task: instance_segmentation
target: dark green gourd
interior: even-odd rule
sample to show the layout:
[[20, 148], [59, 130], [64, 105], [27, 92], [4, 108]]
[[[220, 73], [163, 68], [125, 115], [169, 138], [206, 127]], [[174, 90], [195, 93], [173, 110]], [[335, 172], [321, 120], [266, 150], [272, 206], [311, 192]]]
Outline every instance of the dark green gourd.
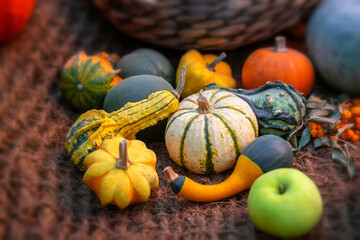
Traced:
[[288, 85], [280, 81], [275, 82], [270, 82], [258, 88], [249, 90], [220, 87], [215, 84], [209, 84], [206, 89], [219, 89], [233, 93], [244, 100], [250, 105], [256, 116], [258, 121], [260, 133], [264, 135], [269, 134], [285, 137], [298, 126], [302, 123], [305, 112], [305, 104], [304, 106], [305, 99], [300, 94], [292, 85]]

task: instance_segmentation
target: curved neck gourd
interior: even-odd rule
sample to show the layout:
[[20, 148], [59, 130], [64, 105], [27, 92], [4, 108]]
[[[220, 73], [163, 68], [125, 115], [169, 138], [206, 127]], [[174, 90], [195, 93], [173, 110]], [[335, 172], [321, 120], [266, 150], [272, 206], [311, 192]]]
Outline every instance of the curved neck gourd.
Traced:
[[253, 140], [243, 151], [238, 159], [233, 172], [226, 180], [218, 184], [212, 185], [205, 185], [197, 183], [187, 177], [178, 175], [169, 167], [165, 168], [164, 171], [174, 193], [183, 198], [194, 201], [207, 202], [215, 201], [227, 198], [244, 190], [249, 189], [255, 180], [264, 173], [279, 168], [290, 168], [293, 164], [293, 154], [290, 146], [287, 141], [278, 136], [272, 135], [264, 135]]
[[116, 111], [109, 113], [102, 110], [91, 110], [81, 115], [73, 125], [66, 137], [65, 147], [75, 165], [81, 170], [85, 170], [83, 161], [87, 154], [99, 148], [103, 140], [119, 136], [129, 139], [134, 139], [136, 134], [140, 131], [154, 125], [159, 121], [164, 119], [177, 110], [178, 105], [181, 92], [184, 86], [185, 66], [182, 70], [179, 84], [177, 88], [171, 92], [166, 90], [160, 91], [153, 93], [146, 99], [133, 103], [129, 102], [120, 109]]
[[241, 155], [238, 160], [234, 170], [232, 174], [224, 181], [218, 184], [212, 185], [208, 185], [200, 184], [194, 181], [187, 177], [177, 175], [170, 166], [164, 169], [168, 181], [170, 182], [173, 192], [179, 196], [189, 200], [201, 202], [206, 202], [217, 201], [234, 195], [240, 192], [250, 188], [252, 184], [257, 178], [263, 174], [263, 172], [258, 165], [245, 156]]

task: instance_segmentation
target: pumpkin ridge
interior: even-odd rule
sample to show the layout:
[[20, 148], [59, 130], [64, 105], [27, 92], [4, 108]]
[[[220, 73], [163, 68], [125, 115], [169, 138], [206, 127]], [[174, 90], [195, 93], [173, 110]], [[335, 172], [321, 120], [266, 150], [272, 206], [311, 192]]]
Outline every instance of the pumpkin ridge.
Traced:
[[222, 117], [215, 113], [210, 113], [214, 116], [221, 120], [221, 122], [222, 122], [229, 132], [233, 141], [236, 154], [236, 157], [237, 159], [241, 152], [241, 145], [240, 147], [236, 136], [233, 130], [228, 124]]
[[212, 92], [209, 99], [209, 102], [212, 102], [214, 97], [215, 97], [215, 95], [221, 92], [219, 89], [215, 89], [217, 90], [214, 90], [213, 94]]
[[64, 68], [64, 72], [65, 72], [69, 71], [67, 70], [70, 70], [72, 76], [76, 77], [77, 78], [80, 76], [78, 75], [79, 73], [77, 70], [76, 72], [76, 68], [80, 61], [80, 57], [78, 53], [75, 57], [75, 59], [73, 61], [72, 66], [70, 66], [65, 70]]
[[[165, 128], [165, 133], [166, 133], [171, 124], [179, 117], [185, 114], [192, 113], [190, 112], [195, 112], [196, 114], [197, 110], [192, 109], [191, 111], [187, 111], [179, 114], [175, 116], [171, 119], [167, 125], [166, 130]], [[190, 107], [189, 110], [191, 109]], [[181, 110], [183, 110], [182, 108]]]
[[212, 144], [210, 140], [209, 129], [208, 131], [209, 125], [209, 121], [205, 113], [204, 115], [204, 121], [205, 119], [204, 129], [206, 144], [206, 159], [205, 164], [206, 174], [214, 173], [213, 152], [212, 151]]
[[197, 102], [191, 99], [186, 99], [186, 98], [182, 100], [182, 102], [186, 102], [187, 101], [193, 103], [197, 105]]
[[245, 114], [242, 110], [235, 108], [231, 106], [221, 106], [223, 107], [218, 107], [215, 109], [230, 109], [240, 113], [244, 115], [246, 119], [248, 119], [252, 126], [254, 131], [254, 133], [255, 139], [258, 135], [258, 134], [256, 126], [253, 120]]
[[232, 97], [238, 97], [232, 94], [228, 94], [230, 95], [226, 95], [219, 97], [221, 98], [215, 99], [217, 100], [213, 103], [212, 104], [214, 105], [220, 101], [227, 98]]
[[183, 152], [184, 148], [184, 144], [187, 133], [191, 125], [194, 121], [196, 119], [201, 115], [196, 115], [192, 117], [185, 127], [183, 134], [180, 141], [180, 161], [183, 167], [185, 167]]
[[[88, 81], [91, 81], [93, 79], [97, 79], [97, 75], [100, 73], [97, 71], [100, 67], [100, 63], [99, 62], [93, 63], [91, 58], [90, 58], [84, 62], [81, 70], [81, 79], [83, 80], [88, 79]], [[93, 77], [92, 74], [89, 76], [90, 73], [93, 73], [94, 75]]]

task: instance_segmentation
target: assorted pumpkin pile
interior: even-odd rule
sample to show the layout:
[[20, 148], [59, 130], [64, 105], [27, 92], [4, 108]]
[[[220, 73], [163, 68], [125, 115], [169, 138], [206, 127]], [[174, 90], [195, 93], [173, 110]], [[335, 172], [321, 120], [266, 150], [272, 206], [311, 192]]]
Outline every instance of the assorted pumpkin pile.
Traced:
[[[165, 144], [171, 159], [188, 170], [200, 174], [215, 174], [234, 167], [234, 171], [224, 182], [213, 185], [203, 185], [175, 173], [170, 166], [163, 170], [174, 193], [189, 200], [205, 202], [224, 199], [251, 187], [255, 180], [265, 173], [278, 168], [291, 168], [293, 163], [293, 152], [302, 148], [313, 138], [315, 147], [325, 145], [334, 148], [333, 158], [349, 168], [350, 155], [339, 146], [338, 141], [357, 142], [360, 134], [360, 105], [358, 100], [343, 102], [328, 102], [312, 96], [307, 100], [301, 95], [309, 96], [314, 83], [314, 69], [310, 60], [303, 54], [285, 46], [285, 38], [277, 36], [274, 48], [259, 49], [248, 57], [241, 72], [244, 89], [237, 89], [230, 66], [224, 61], [225, 53], [216, 56], [211, 54], [203, 55], [196, 50], [191, 50], [184, 54], [180, 60], [176, 74], [169, 60], [159, 52], [149, 49], [140, 49], [121, 57], [104, 53], [89, 57], [81, 51], [65, 64], [60, 85], [65, 100], [75, 109], [84, 112], [73, 125], [67, 136], [65, 145], [72, 161], [84, 173], [83, 180], [98, 196], [102, 205], [114, 204], [122, 209], [133, 203], [148, 201], [151, 190], [158, 187], [159, 181], [155, 168], [157, 155], [146, 147], [144, 142], [165, 137]], [[299, 132], [301, 137], [298, 143]]]
[[[281, 138], [274, 135], [285, 136], [294, 130], [301, 123], [305, 113], [304, 99], [295, 88], [280, 81], [268, 83], [258, 88], [249, 90], [235, 89], [236, 84], [229, 65], [222, 60], [227, 55], [202, 55], [196, 50], [189, 51], [181, 58], [175, 80], [175, 72], [166, 57], [157, 51], [149, 49], [139, 49], [121, 58], [104, 53], [88, 57], [83, 51], [70, 59], [63, 68], [60, 86], [66, 101], [77, 110], [84, 111], [73, 125], [66, 138], [65, 146], [73, 162], [81, 171], [85, 171], [84, 180], [98, 196], [103, 205], [110, 203], [115, 204], [122, 208], [136, 202], [146, 201], [150, 195], [150, 189], [158, 187], [158, 177], [155, 170], [156, 156], [143, 142], [133, 139], [138, 138], [148, 141], [160, 136], [164, 138], [170, 157], [179, 165], [193, 172], [201, 174], [219, 173], [237, 165], [233, 174], [228, 180], [218, 186], [207, 186], [218, 189], [215, 196], [211, 189], [207, 195], [204, 186], [195, 183], [183, 185], [182, 195], [189, 199], [201, 201], [210, 201], [227, 197], [250, 187], [252, 182], [265, 171], [275, 168], [292, 166], [293, 157], [290, 146]], [[279, 151], [278, 158], [267, 159], [264, 167], [264, 156], [256, 154], [267, 145], [267, 151]], [[246, 184], [241, 181], [243, 187], [229, 188], [240, 177], [245, 178]], [[203, 198], [195, 199], [190, 195], [197, 187], [203, 194]], [[258, 138], [259, 134], [274, 134], [268, 139]], [[166, 168], [165, 174], [175, 176], [171, 168]], [[272, 149], [270, 143], [275, 143], [278, 148]], [[179, 85], [175, 90], [172, 85], [175, 82]], [[172, 186], [178, 178], [171, 178]], [[254, 147], [246, 148], [251, 142]], [[180, 96], [184, 97], [179, 103]]]

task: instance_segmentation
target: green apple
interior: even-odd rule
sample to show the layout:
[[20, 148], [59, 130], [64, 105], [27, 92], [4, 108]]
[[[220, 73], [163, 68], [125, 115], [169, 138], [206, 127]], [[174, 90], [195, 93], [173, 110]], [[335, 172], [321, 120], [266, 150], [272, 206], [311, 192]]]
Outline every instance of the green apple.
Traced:
[[248, 208], [251, 219], [256, 227], [261, 230], [272, 235], [280, 237], [296, 237], [301, 236], [309, 232], [319, 221], [322, 215], [323, 208], [321, 196], [316, 186], [310, 178], [300, 171], [292, 168], [282, 168], [268, 172], [261, 176], [255, 181], [250, 189], [248, 199]]

